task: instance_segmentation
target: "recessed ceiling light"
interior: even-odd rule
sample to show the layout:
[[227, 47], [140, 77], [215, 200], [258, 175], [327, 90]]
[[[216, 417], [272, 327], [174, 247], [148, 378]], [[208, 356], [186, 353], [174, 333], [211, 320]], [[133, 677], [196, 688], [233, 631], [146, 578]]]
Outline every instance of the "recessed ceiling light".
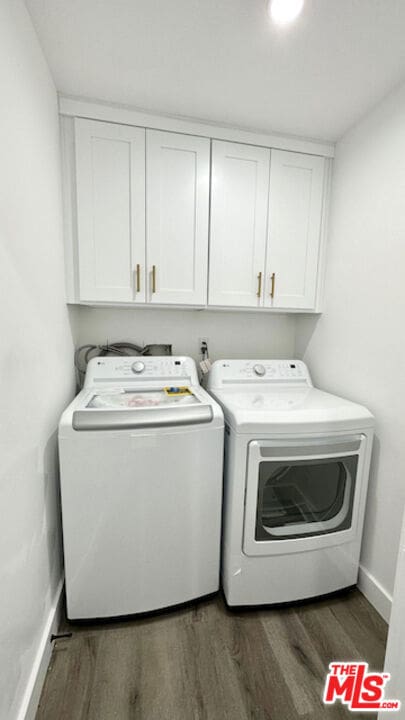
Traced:
[[268, 10], [271, 17], [274, 22], [280, 25], [285, 25], [295, 20], [301, 12], [304, 4], [304, 0], [269, 0]]

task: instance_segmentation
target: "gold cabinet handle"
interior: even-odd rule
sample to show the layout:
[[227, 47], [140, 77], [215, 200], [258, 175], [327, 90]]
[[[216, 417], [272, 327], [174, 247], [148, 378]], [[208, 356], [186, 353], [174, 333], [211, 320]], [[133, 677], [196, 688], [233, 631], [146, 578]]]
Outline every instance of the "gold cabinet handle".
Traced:
[[141, 290], [141, 284], [140, 271], [141, 269], [140, 264], [137, 264], [136, 267], [136, 292], [140, 292]]
[[273, 272], [271, 276], [271, 286], [270, 297], [273, 298], [274, 298], [275, 290], [275, 273]]
[[257, 278], [258, 282], [257, 297], [259, 298], [261, 297], [262, 285], [262, 272], [259, 272]]
[[156, 267], [154, 264], [152, 267], [152, 293], [156, 293]]

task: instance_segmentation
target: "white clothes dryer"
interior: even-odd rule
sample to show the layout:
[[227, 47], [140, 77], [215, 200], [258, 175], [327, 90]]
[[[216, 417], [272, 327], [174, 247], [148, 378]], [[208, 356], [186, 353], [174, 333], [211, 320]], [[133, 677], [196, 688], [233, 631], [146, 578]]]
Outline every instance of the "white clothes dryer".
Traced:
[[222, 360], [214, 363], [209, 376], [208, 390], [222, 406], [225, 416], [225, 474], [222, 558], [222, 580], [227, 603], [233, 606], [288, 602], [323, 595], [355, 584], [357, 580], [374, 424], [373, 416], [365, 407], [314, 388], [307, 368], [303, 362], [295, 360]]
[[187, 601], [218, 590], [222, 491], [223, 415], [221, 408], [199, 384], [195, 364], [190, 357], [99, 357], [89, 361], [84, 388], [63, 414], [59, 425], [59, 438], [64, 548], [68, 618], [73, 619], [110, 617], [155, 610]]

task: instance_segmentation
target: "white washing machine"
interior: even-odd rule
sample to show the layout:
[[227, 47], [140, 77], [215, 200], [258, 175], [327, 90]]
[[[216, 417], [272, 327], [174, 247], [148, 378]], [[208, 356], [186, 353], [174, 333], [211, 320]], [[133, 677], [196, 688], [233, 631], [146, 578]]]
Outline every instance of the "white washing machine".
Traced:
[[102, 357], [92, 359], [88, 366], [84, 388], [63, 414], [59, 425], [59, 439], [64, 548], [68, 618], [72, 619], [110, 617], [155, 610], [187, 601], [216, 591], [219, 586], [220, 534], [221, 522], [223, 437], [223, 414], [221, 408], [199, 384], [194, 360], [184, 357]]
[[207, 387], [223, 408], [226, 422], [223, 551], [222, 579], [227, 602], [233, 606], [287, 602], [326, 594], [355, 584], [357, 580], [373, 433], [373, 416], [366, 408], [314, 388], [307, 368], [303, 362], [292, 360], [225, 360], [214, 362]]

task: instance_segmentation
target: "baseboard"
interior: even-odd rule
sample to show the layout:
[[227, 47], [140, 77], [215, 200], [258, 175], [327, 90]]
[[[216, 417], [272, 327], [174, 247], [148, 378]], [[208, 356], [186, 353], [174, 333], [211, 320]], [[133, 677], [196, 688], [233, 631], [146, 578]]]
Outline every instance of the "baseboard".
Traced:
[[37, 710], [43, 685], [50, 660], [52, 651], [51, 635], [57, 632], [60, 622], [63, 596], [64, 578], [62, 577], [58, 585], [54, 602], [50, 608], [32, 668], [16, 720], [34, 720]]
[[389, 623], [392, 603], [392, 597], [379, 582], [367, 569], [360, 565], [358, 581], [358, 588], [367, 599], [387, 623]]

